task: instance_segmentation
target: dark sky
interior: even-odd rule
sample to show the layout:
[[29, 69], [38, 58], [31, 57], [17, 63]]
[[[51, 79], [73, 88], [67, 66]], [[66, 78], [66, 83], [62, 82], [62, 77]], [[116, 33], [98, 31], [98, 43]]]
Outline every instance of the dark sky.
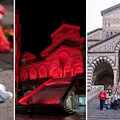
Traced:
[[64, 20], [66, 24], [76, 25], [81, 27], [80, 34], [80, 35], [85, 37], [86, 33], [86, 3], [84, 0], [80, 3], [79, 1], [74, 3], [73, 0], [70, 4], [70, 2], [66, 3], [62, 2], [52, 3], [48, 3], [46, 0], [44, 3], [39, 1], [35, 2], [37, 1], [33, 2], [32, 0], [28, 2], [25, 2], [25, 0], [17, 0], [15, 1], [16, 5], [15, 4], [16, 9], [20, 12], [20, 22], [22, 25], [22, 30], [21, 28], [22, 33], [21, 38], [21, 50], [22, 54], [26, 51], [27, 51], [36, 55], [39, 56], [40, 52], [44, 50], [47, 46], [51, 44], [51, 39], [50, 34], [51, 34], [64, 23], [63, 22]]

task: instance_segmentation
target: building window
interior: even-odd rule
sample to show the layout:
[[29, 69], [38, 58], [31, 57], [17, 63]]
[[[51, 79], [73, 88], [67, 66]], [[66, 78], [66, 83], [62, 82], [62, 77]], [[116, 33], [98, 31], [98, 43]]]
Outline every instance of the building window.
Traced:
[[114, 34], [111, 32], [110, 35], [111, 36]]
[[109, 33], [107, 31], [106, 36], [107, 37], [109, 37]]

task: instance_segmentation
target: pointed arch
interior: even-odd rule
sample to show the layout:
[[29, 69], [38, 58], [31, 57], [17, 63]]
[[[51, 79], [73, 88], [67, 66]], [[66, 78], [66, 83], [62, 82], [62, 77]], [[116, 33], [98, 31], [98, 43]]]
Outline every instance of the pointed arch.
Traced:
[[39, 69], [38, 70], [39, 78], [44, 78], [48, 77], [48, 69], [46, 65], [40, 65]]
[[37, 79], [37, 69], [34, 67], [32, 67], [29, 71], [29, 76], [30, 80]]
[[28, 71], [26, 69], [22, 69], [20, 76], [21, 81], [28, 80]]

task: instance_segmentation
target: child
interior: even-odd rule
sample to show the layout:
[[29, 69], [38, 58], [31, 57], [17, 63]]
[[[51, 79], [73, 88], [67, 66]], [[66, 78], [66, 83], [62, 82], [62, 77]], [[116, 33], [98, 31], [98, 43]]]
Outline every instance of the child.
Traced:
[[116, 90], [114, 97], [114, 110], [117, 110], [117, 101], [118, 97], [117, 99], [118, 95], [117, 97], [117, 92]]
[[108, 112], [111, 108], [111, 97], [109, 95], [109, 99], [107, 100], [107, 104]]

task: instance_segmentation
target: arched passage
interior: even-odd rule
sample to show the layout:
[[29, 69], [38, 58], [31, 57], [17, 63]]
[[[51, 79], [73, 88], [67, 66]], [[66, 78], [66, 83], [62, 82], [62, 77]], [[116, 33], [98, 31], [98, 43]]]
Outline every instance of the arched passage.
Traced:
[[114, 83], [114, 79], [113, 81], [114, 77], [113, 70], [111, 66], [106, 62], [102, 62], [98, 64], [95, 69], [93, 73], [93, 85], [104, 85], [105, 90], [108, 86], [109, 85], [113, 85]]

